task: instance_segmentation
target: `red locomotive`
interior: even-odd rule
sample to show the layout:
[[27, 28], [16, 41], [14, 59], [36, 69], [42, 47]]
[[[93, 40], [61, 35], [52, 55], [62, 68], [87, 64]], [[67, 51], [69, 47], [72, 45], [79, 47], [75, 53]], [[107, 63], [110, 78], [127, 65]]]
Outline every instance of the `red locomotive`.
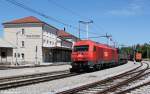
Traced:
[[79, 41], [75, 43], [73, 51], [71, 56], [72, 60], [72, 64], [71, 62], [72, 68], [70, 69], [71, 73], [73, 71], [85, 70], [86, 71], [93, 69], [91, 70], [98, 70], [105, 66], [109, 66], [118, 65], [119, 63], [119, 57], [118, 59], [119, 55], [118, 50], [119, 49], [111, 47], [107, 45], [98, 43], [90, 40], [83, 40]]

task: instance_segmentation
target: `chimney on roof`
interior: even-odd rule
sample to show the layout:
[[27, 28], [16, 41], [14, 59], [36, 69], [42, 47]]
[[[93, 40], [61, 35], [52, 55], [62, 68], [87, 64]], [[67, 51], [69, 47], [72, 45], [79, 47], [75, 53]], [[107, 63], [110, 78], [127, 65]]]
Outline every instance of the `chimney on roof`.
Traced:
[[66, 31], [66, 28], [64, 26], [64, 31]]

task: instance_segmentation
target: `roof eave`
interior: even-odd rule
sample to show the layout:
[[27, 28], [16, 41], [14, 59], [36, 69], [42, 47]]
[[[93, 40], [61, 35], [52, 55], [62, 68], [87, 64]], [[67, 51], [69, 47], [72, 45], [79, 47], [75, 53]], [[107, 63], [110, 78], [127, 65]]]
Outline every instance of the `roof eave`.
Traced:
[[44, 25], [44, 22], [25, 22], [19, 23], [15, 23], [9, 22], [11, 23], [7, 22], [6, 23], [2, 23], [2, 25], [9, 24], [20, 24], [33, 23], [43, 23]]

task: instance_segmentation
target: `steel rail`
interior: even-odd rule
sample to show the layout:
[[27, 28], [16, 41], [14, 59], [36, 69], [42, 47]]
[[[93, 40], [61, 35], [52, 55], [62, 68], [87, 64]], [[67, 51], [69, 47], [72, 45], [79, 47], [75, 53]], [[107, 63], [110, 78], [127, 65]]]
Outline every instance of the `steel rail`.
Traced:
[[[150, 84], [150, 81], [146, 82], [145, 82], [141, 84], [135, 86], [124, 90], [122, 90], [116, 93], [117, 94], [123, 94], [131, 91], [138, 88], [143, 86], [146, 85]], [[138, 77], [139, 79], [150, 74], [150, 72], [146, 72], [148, 73], [143, 74]], [[137, 80], [138, 80], [138, 79], [137, 78]]]
[[138, 79], [144, 75], [146, 74], [143, 74], [145, 71], [149, 69], [149, 64], [148, 63], [144, 63], [147, 64], [147, 67], [134, 76], [127, 79], [121, 82], [110, 87], [96, 93], [97, 94], [107, 94], [109, 92], [115, 92], [113, 91], [117, 90], [117, 88], [127, 84]]
[[65, 70], [61, 71], [57, 71], [51, 72], [46, 72], [36, 73], [30, 74], [18, 75], [12, 76], [0, 77], [0, 83], [8, 81], [17, 80], [30, 78], [43, 76], [55, 74], [62, 73], [69, 73], [69, 70]]
[[[132, 72], [136, 73], [139, 72], [138, 70], [137, 72], [133, 72], [143, 66], [143, 63], [140, 63], [140, 66], [137, 67], [133, 69], [123, 73], [112, 77], [106, 78], [106, 79], [95, 82], [94, 83], [86, 84], [86, 85], [84, 85], [74, 88], [68, 90], [65, 90], [66, 91], [58, 92], [57, 94], [73, 94], [83, 90], [82, 91], [91, 88], [91, 87], [94, 87], [99, 84], [98, 84], [107, 83], [108, 81], [111, 81], [115, 79], [117, 79], [133, 73]], [[141, 71], [141, 70], [140, 71]]]
[[150, 81], [147, 82], [142, 84], [141, 84], [131, 88], [125, 90], [117, 93], [115, 94], [124, 94], [132, 91], [141, 87], [146, 86], [150, 84]]
[[62, 71], [59, 75], [59, 73], [56, 74], [52, 73], [54, 74], [43, 75], [45, 76], [40, 76], [40, 75], [36, 77], [32, 77], [34, 76], [27, 78], [21, 78], [23, 79], [20, 78], [16, 80], [12, 80], [3, 82], [0, 83], [0, 90], [9, 89], [9, 88], [13, 88], [17, 87], [22, 86], [33, 84], [40, 83], [41, 82], [50, 81], [58, 79], [60, 79], [73, 76], [78, 75], [80, 74], [76, 73], [62, 73]]

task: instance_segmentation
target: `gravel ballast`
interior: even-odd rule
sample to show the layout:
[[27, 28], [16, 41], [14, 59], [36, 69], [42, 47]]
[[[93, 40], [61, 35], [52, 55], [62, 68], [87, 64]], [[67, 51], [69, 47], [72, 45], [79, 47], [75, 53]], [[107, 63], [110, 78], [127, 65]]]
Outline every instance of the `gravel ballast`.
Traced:
[[30, 68], [16, 69], [4, 70], [0, 70], [0, 77], [4, 77], [13, 76], [22, 75], [33, 74], [37, 73], [50, 72], [59, 71], [68, 70], [70, 70], [68, 69], [72, 67], [69, 65], [62, 65], [58, 66], [54, 66], [40, 67]]
[[83, 75], [74, 76], [62, 79], [50, 81], [49, 82], [45, 82], [37, 84], [35, 84], [27, 86], [15, 88], [7, 90], [4, 90], [0, 91], [0, 94], [51, 94], [59, 92], [65, 90], [76, 87], [90, 83], [100, 80], [105, 79], [112, 76], [120, 74], [127, 71], [131, 70], [136, 67], [140, 65], [139, 63], [134, 64], [133, 62], [128, 62], [128, 63], [123, 65], [112, 68], [107, 69], [95, 72], [82, 74]]

